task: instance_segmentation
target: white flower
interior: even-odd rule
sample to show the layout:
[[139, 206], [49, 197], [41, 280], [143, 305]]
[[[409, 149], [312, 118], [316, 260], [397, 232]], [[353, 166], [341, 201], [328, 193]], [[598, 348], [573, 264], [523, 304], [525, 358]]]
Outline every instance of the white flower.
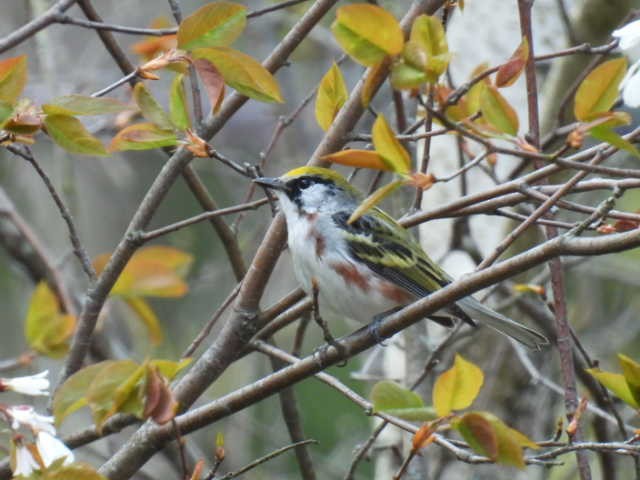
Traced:
[[15, 477], [23, 475], [21, 476], [29, 477], [35, 470], [39, 470], [40, 466], [28, 448], [21, 444], [16, 444], [15, 447], [12, 465], [13, 467], [13, 473]]
[[43, 431], [55, 435], [56, 431], [53, 425], [54, 417], [41, 415], [36, 412], [32, 406], [26, 405], [9, 406], [6, 410], [6, 413], [11, 417], [13, 429], [18, 429], [20, 425], [29, 426], [33, 431], [38, 432]]
[[64, 465], [68, 465], [74, 462], [74, 455], [71, 451], [61, 440], [47, 432], [41, 430], [37, 435], [36, 442], [37, 448], [45, 467], [48, 467], [59, 459], [64, 458]]
[[39, 395], [47, 396], [49, 395], [48, 391], [50, 383], [47, 377], [48, 375], [48, 370], [46, 370], [37, 374], [29, 376], [10, 378], [0, 378], [0, 391], [10, 390], [19, 393], [36, 396]]
[[640, 107], [640, 60], [631, 66], [627, 72], [619, 87], [622, 94], [622, 98], [625, 105], [632, 108]]
[[614, 31], [611, 35], [619, 39], [619, 47], [629, 56], [634, 60], [638, 59], [638, 54], [640, 54], [640, 50], [635, 47], [640, 47], [640, 20], [636, 20]]

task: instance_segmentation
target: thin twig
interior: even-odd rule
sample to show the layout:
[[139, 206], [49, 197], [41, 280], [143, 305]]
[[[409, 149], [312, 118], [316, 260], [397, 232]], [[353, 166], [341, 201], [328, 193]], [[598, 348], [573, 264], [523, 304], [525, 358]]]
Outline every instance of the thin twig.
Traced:
[[308, 439], [291, 444], [280, 448], [250, 463], [236, 471], [228, 473], [220, 478], [220, 480], [230, 480], [237, 477], [258, 466], [290, 450], [303, 445], [316, 444], [319, 442], [313, 439]]
[[78, 0], [60, 0], [54, 4], [41, 16], [32, 20], [0, 40], [0, 54], [17, 45], [18, 45], [49, 25], [55, 22], [55, 16], [69, 9]]
[[69, 236], [73, 249], [74, 253], [78, 259], [83, 270], [91, 282], [95, 281], [96, 276], [96, 272], [86, 251], [79, 238], [71, 213], [64, 202], [47, 174], [41, 167], [29, 148], [25, 146], [21, 148], [13, 145], [5, 147], [11, 152], [19, 156], [31, 164], [46, 187], [56, 206], [67, 227]]
[[167, 234], [172, 233], [181, 229], [203, 221], [212, 219], [212, 218], [249, 210], [254, 210], [267, 203], [268, 199], [264, 198], [251, 202], [232, 206], [211, 211], [207, 211], [184, 220], [153, 230], [139, 234], [139, 241], [143, 243]]
[[184, 359], [192, 356], [202, 342], [210, 333], [213, 327], [219, 319], [236, 297], [241, 287], [241, 283], [238, 283], [235, 287], [214, 313], [209, 321], [205, 325], [187, 348], [182, 354], [180, 358]]
[[[564, 274], [561, 261], [555, 257], [549, 263], [554, 304], [554, 310], [556, 322], [557, 346], [559, 352], [561, 369], [565, 390], [564, 395], [567, 418], [570, 422], [578, 405], [575, 372], [569, 323], [568, 325]], [[534, 58], [534, 49], [532, 27], [532, 12], [533, 0], [518, 0], [518, 9], [522, 36], [527, 39], [530, 51], [530, 57], [526, 60], [525, 71], [529, 125], [528, 141], [536, 148], [540, 148], [540, 131], [538, 109], [538, 92]], [[582, 480], [591, 480], [591, 474], [588, 459], [582, 450], [576, 451], [579, 474]], [[555, 227], [548, 225], [544, 227], [547, 239], [557, 238], [558, 233]], [[579, 423], [571, 440], [578, 442], [582, 439], [581, 427]], [[542, 162], [536, 160], [534, 164], [537, 170], [542, 167]]]

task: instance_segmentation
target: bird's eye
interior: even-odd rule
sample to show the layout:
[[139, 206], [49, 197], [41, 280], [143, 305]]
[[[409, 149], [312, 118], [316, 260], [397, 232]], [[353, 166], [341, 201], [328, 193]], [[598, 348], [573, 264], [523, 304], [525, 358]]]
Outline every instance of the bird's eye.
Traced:
[[298, 180], [298, 185], [300, 189], [305, 189], [311, 186], [312, 182], [310, 179], [306, 178], [302, 178]]

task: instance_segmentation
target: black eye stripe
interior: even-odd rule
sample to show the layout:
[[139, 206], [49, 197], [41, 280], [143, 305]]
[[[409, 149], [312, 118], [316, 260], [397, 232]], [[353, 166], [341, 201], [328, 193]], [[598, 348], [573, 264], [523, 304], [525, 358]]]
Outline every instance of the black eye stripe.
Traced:
[[[311, 186], [319, 184], [331, 185], [335, 185], [333, 181], [319, 176], [303, 176], [305, 177], [300, 177], [289, 180], [286, 184], [288, 197], [300, 208], [302, 208], [302, 203], [300, 198], [303, 191]], [[330, 195], [336, 194], [330, 189], [326, 192]]]

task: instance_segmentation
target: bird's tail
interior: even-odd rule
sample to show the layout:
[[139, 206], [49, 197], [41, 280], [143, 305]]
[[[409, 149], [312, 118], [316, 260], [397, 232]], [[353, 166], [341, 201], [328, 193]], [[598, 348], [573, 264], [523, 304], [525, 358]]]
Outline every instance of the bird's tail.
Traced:
[[480, 323], [488, 326], [507, 336], [511, 337], [531, 349], [540, 350], [549, 343], [548, 339], [543, 335], [532, 329], [518, 323], [486, 307], [474, 298], [469, 296], [455, 303], [468, 315]]

